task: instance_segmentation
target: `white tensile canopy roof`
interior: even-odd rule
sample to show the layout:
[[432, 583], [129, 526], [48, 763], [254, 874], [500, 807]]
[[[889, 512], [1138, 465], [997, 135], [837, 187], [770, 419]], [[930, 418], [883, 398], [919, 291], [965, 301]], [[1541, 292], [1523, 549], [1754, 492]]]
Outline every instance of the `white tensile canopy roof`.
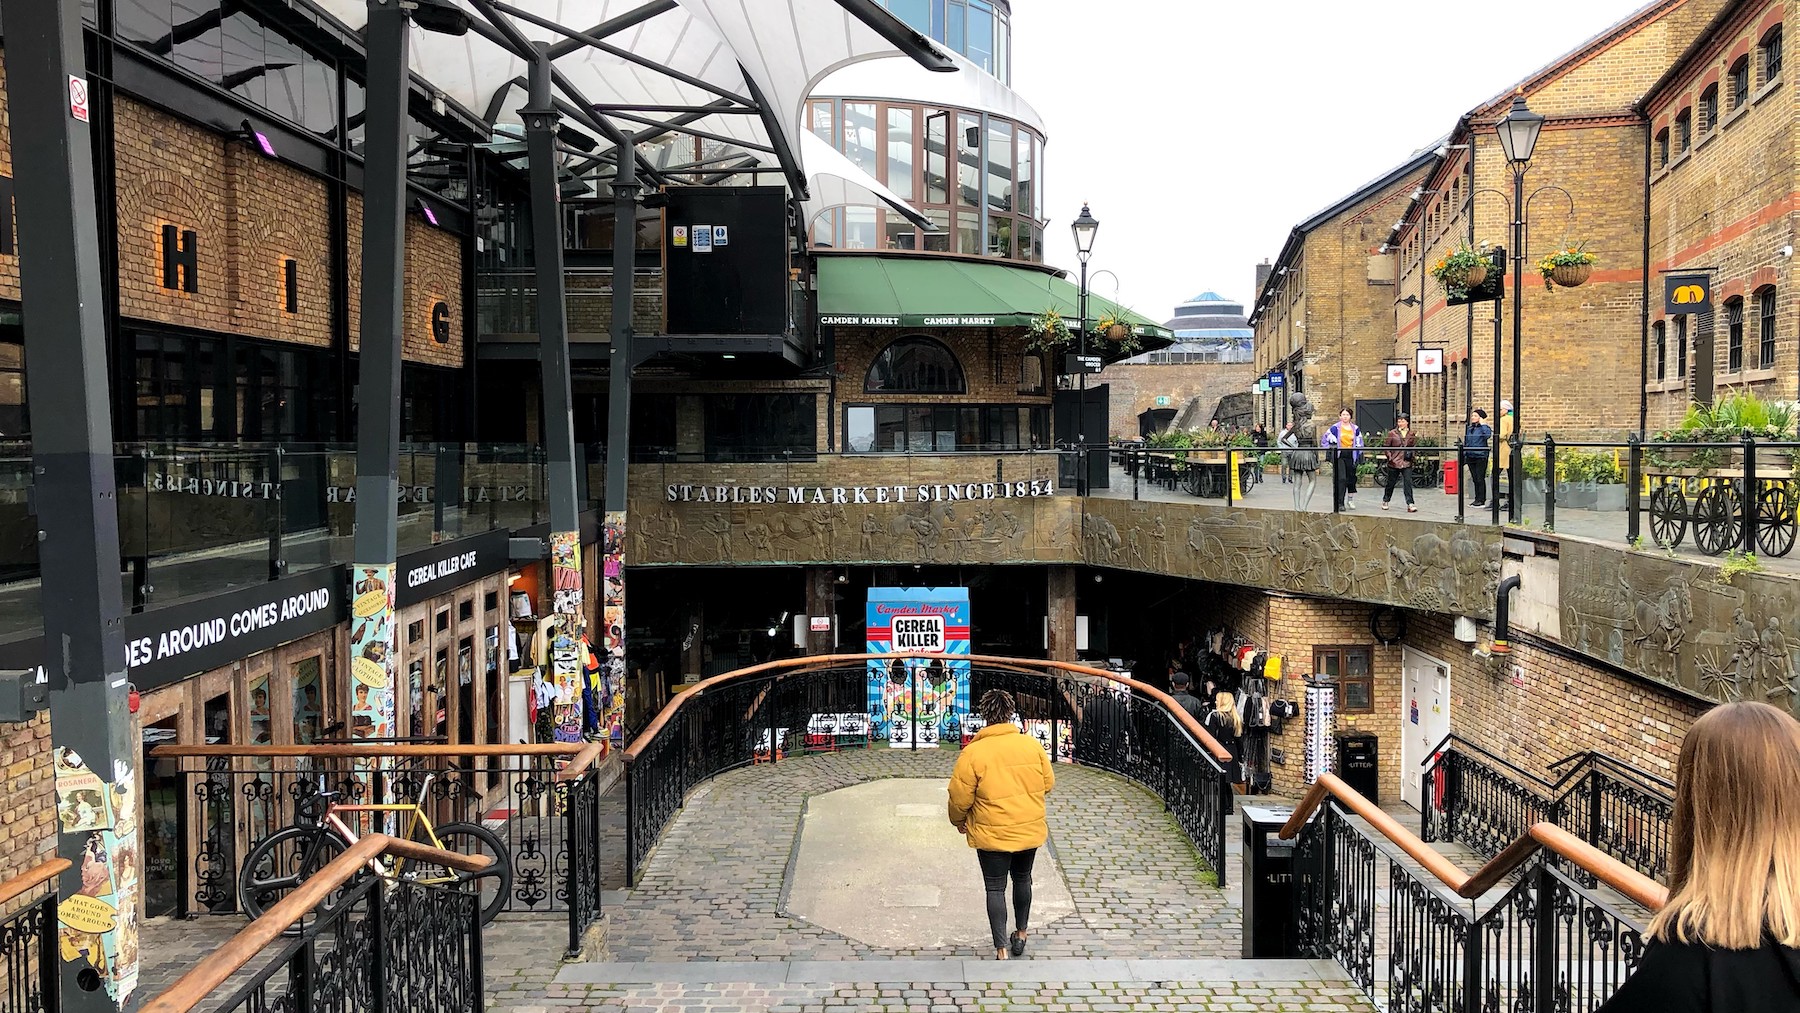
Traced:
[[[417, 0], [457, 9], [471, 18], [471, 32], [457, 37], [412, 26], [410, 69], [431, 87], [494, 127], [518, 124], [527, 96], [528, 61], [522, 54], [530, 43], [550, 43], [557, 101], [566, 126], [595, 138], [597, 156], [615, 149], [620, 130], [648, 140], [677, 132], [710, 140], [706, 156], [739, 152], [782, 170], [796, 196], [810, 196], [815, 189], [861, 201], [873, 198], [904, 208], [882, 185], [825, 145], [807, 145], [803, 119], [806, 99], [831, 72], [867, 59], [897, 58], [937, 70], [960, 70], [945, 52], [868, 0]], [[361, 31], [367, 20], [367, 0], [312, 0], [352, 30]], [[654, 181], [659, 175], [639, 150], [640, 166]]]

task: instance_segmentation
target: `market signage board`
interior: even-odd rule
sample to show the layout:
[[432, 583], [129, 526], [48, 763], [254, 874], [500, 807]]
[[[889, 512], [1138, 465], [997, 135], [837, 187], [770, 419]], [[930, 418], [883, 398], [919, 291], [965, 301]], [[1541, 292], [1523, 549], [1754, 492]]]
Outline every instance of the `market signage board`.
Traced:
[[507, 568], [509, 531], [497, 530], [435, 545], [400, 556], [397, 562], [398, 584], [395, 594], [397, 607], [406, 607], [451, 591], [468, 583]]
[[938, 657], [880, 660], [868, 662], [868, 697], [872, 739], [886, 739], [894, 747], [936, 748], [942, 741], [959, 741], [970, 711], [970, 663], [964, 659], [971, 653], [969, 600], [967, 588], [874, 588], [869, 589], [866, 615], [868, 654], [925, 653]]

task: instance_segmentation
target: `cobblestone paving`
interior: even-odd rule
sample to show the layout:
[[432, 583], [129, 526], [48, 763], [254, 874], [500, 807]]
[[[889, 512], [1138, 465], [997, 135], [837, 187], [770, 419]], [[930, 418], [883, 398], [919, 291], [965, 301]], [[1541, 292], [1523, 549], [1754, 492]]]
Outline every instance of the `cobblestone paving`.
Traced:
[[1270, 1013], [1324, 1013], [1328, 1011], [1373, 1011], [1373, 1007], [1357, 988], [1346, 983], [1313, 981], [1191, 982], [1024, 982], [996, 983], [930, 982], [861, 982], [819, 985], [767, 985], [732, 983], [703, 986], [658, 985], [638, 987], [554, 985], [534, 1006], [490, 1006], [512, 1013], [547, 1013], [569, 1009], [597, 1010], [612, 1013], [709, 1013], [727, 1010], [749, 1013], [1086, 1013], [1092, 1011], [1266, 1011]]
[[[947, 778], [957, 754], [952, 749], [911, 752], [874, 749], [821, 754], [727, 772], [698, 790], [665, 833], [634, 890], [612, 912], [607, 955], [617, 961], [716, 960], [843, 960], [879, 957], [945, 957], [970, 955], [949, 949], [879, 949], [786, 915], [781, 908], [785, 874], [807, 797], [881, 777]], [[1239, 909], [1212, 882], [1210, 873], [1155, 797], [1135, 784], [1090, 768], [1059, 764], [1057, 789], [1050, 796], [1051, 843], [1075, 901], [1076, 914], [1032, 932], [1031, 954], [1049, 957], [1235, 957], [1241, 945]]]

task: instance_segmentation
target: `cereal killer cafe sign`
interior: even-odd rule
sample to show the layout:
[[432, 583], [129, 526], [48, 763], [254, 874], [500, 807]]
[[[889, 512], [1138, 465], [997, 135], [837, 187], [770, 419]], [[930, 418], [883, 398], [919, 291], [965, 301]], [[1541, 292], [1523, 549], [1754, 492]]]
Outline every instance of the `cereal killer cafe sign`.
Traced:
[[1035, 479], [1030, 481], [868, 486], [806, 486], [666, 485], [665, 500], [671, 503], [831, 505], [951, 502], [1034, 498], [1054, 495], [1054, 483], [1047, 479]]

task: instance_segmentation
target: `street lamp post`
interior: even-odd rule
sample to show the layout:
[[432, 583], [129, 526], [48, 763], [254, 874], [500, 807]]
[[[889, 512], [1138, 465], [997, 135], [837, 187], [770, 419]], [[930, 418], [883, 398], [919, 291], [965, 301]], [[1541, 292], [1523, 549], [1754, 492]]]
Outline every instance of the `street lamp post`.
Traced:
[[1099, 223], [1091, 214], [1088, 205], [1084, 202], [1080, 214], [1071, 227], [1081, 267], [1080, 284], [1078, 292], [1079, 334], [1079, 362], [1078, 397], [1075, 428], [1079, 447], [1077, 489], [1079, 494], [1086, 495], [1088, 490], [1088, 464], [1086, 450], [1085, 424], [1087, 419], [1087, 406], [1085, 394], [1087, 369], [1086, 364], [1088, 332], [1088, 287], [1087, 282], [1088, 264]]
[[[1545, 120], [1543, 116], [1528, 109], [1522, 90], [1516, 92], [1507, 115], [1496, 126], [1497, 136], [1507, 160], [1513, 171], [1512, 236], [1514, 266], [1512, 376], [1512, 410], [1515, 415], [1509, 449], [1508, 481], [1509, 521], [1515, 524], [1520, 523], [1522, 506], [1518, 494], [1520, 488], [1519, 473], [1522, 465], [1521, 380], [1522, 292], [1526, 251], [1524, 234], [1525, 214], [1524, 178]], [[1500, 365], [1496, 356], [1496, 374]], [[1497, 416], [1496, 426], [1503, 420]]]

